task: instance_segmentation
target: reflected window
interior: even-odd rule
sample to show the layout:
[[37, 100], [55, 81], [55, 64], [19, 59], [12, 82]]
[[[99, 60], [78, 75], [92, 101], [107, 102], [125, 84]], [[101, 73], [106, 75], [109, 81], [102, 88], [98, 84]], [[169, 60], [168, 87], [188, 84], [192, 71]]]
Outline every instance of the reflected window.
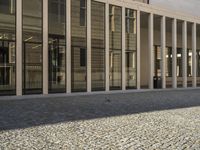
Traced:
[[86, 24], [86, 13], [87, 15], [86, 8], [86, 0], [80, 0], [80, 26], [85, 26]]
[[48, 16], [49, 38], [49, 87], [49, 91], [50, 93], [61, 92], [65, 92], [66, 78], [65, 80], [66, 74], [66, 31], [65, 27], [66, 25], [65, 21], [66, 15], [66, 9], [65, 0], [50, 0], [48, 1], [49, 7], [48, 12]]
[[[71, 86], [72, 92], [85, 92], [87, 89], [87, 64], [86, 66], [87, 58], [87, 31], [86, 16], [86, 0], [74, 0], [72, 1], [71, 2], [71, 48]], [[84, 12], [82, 15], [82, 11], [84, 11]], [[81, 20], [83, 19], [84, 21], [82, 22]], [[85, 18], [82, 16], [83, 15], [85, 16]], [[81, 23], [85, 22], [84, 24]]]
[[23, 15], [23, 21], [22, 25], [23, 25], [22, 29], [23, 39], [23, 93], [26, 94], [35, 94], [42, 93], [42, 51], [43, 47], [42, 38], [42, 4], [43, 0], [33, 0], [35, 1], [29, 0], [23, 0], [23, 11], [22, 9]]
[[15, 0], [0, 0], [0, 48], [0, 95], [12, 95], [16, 93], [16, 83], [15, 85], [16, 79], [15, 81], [16, 75], [16, 49], [16, 32], [15, 34], [16, 29], [16, 25], [15, 18], [16, 18], [15, 11]]
[[110, 22], [109, 45], [110, 49], [109, 56], [110, 76], [110, 89], [113, 90], [119, 90], [121, 89], [122, 79], [122, 73], [121, 75], [122, 69], [122, 30], [122, 11], [121, 7], [111, 5], [109, 6], [110, 18]]
[[103, 3], [92, 1], [91, 16], [91, 36], [92, 40], [91, 47], [92, 45], [91, 54], [91, 62], [92, 60], [91, 67], [91, 73], [92, 90], [95, 91], [100, 91], [105, 90], [105, 4]]
[[137, 39], [136, 28], [137, 30], [136, 23], [136, 11], [131, 9], [126, 9], [126, 58], [125, 56], [126, 62], [126, 88], [128, 89], [132, 89], [136, 88], [137, 70], [136, 64], [137, 58]]

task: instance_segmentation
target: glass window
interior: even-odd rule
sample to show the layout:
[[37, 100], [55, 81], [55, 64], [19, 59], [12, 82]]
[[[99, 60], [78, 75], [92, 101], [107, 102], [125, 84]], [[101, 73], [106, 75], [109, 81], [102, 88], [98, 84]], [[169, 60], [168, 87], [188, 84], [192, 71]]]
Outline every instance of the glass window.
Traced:
[[[74, 0], [72, 1], [71, 2], [71, 41], [72, 45], [71, 46], [71, 59], [72, 63], [71, 70], [71, 84], [72, 92], [83, 92], [87, 90], [87, 67], [86, 63], [87, 57], [87, 27], [85, 23], [85, 26], [80, 26], [80, 25], [81, 11], [80, 7], [84, 5], [82, 3], [86, 4], [86, 0]], [[86, 7], [86, 5], [83, 6]], [[84, 49], [84, 53], [83, 51]]]
[[91, 74], [92, 86], [92, 90], [95, 91], [105, 90], [105, 4], [98, 2], [92, 1], [91, 18], [91, 35], [92, 41], [91, 45], [92, 45], [91, 55], [91, 59], [92, 63], [91, 62], [92, 71], [91, 69], [92, 75]]
[[122, 77], [122, 73], [121, 75], [122, 69], [122, 30], [122, 11], [121, 7], [111, 5], [109, 6], [110, 16], [110, 23], [109, 42], [110, 40], [109, 44], [110, 50], [109, 54], [110, 78], [110, 89], [113, 90], [119, 90], [121, 89]]
[[137, 70], [136, 64], [137, 54], [137, 44], [136, 23], [137, 18], [136, 17], [136, 11], [131, 9], [126, 9], [126, 59], [126, 88], [128, 89], [132, 89], [136, 88]]
[[5, 14], [14, 14], [15, 12], [15, 0], [0, 0], [0, 13]]
[[[16, 86], [15, 82], [16, 74], [16, 48], [16, 36], [15, 32], [16, 30], [16, 26], [15, 17], [16, 19], [15, 10], [15, 2], [14, 0], [10, 1], [0, 0], [0, 95], [11, 95], [15, 94]], [[13, 2], [12, 4], [9, 2]]]
[[42, 93], [42, 47], [43, 49], [42, 40], [42, 0], [33, 0], [35, 1], [29, 0], [23, 0], [23, 28], [22, 26], [23, 32], [23, 90], [24, 94], [27, 94]]
[[171, 47], [167, 47], [166, 50], [166, 77], [172, 77], [172, 48]]
[[49, 28], [49, 66], [49, 91], [50, 93], [59, 92], [65, 92], [66, 82], [65, 78], [66, 74], [66, 56], [66, 31], [65, 27], [66, 25], [65, 21], [66, 15], [66, 9], [65, 0], [49, 0], [48, 4], [49, 4], [48, 16], [49, 20], [48, 18], [49, 24], [48, 22]]
[[87, 15], [86, 10], [86, 0], [80, 0], [80, 26], [85, 26], [86, 24], [86, 13]]

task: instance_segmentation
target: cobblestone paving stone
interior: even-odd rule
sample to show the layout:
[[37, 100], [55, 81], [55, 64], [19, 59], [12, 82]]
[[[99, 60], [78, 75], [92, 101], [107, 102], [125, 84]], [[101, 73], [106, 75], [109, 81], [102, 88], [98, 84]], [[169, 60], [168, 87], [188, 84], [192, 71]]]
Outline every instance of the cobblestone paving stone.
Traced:
[[189, 91], [175, 91], [157, 92], [135, 93], [114, 94], [106, 95], [76, 96], [68, 97], [47, 98], [24, 100], [0, 100], [0, 150], [33, 149], [47, 149], [92, 150], [116, 149], [123, 150], [127, 149], [134, 150], [185, 150], [200, 150], [200, 90], [191, 90]]

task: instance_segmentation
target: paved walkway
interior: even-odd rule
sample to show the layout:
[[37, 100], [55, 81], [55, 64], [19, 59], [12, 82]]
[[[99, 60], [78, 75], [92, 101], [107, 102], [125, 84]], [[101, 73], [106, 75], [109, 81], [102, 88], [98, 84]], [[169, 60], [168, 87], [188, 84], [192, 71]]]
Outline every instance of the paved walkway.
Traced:
[[200, 90], [192, 90], [186, 91], [181, 91], [150, 92], [140, 93], [108, 94], [80, 96], [63, 97], [41, 98], [33, 98], [18, 100], [0, 100], [0, 150], [21, 149], [73, 149], [77, 150], [84, 149], [141, 149], [153, 150], [162, 149], [167, 149], [172, 150], [177, 149], [200, 150]]

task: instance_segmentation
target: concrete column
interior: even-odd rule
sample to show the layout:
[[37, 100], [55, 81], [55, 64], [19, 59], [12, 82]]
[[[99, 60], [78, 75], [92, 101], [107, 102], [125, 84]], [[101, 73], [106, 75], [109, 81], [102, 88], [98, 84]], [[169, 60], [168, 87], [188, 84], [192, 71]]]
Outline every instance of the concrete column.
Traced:
[[161, 46], [162, 62], [161, 70], [162, 72], [162, 88], [165, 89], [166, 87], [166, 66], [165, 68], [166, 64], [166, 18], [164, 15], [161, 20]]
[[192, 74], [193, 78], [192, 82], [194, 89], [197, 85], [197, 80], [196, 82], [197, 78], [196, 75], [197, 77], [196, 65], [196, 60], [197, 62], [196, 58], [197, 60], [196, 53], [196, 46], [197, 48], [196, 43], [196, 37], [197, 39], [196, 34], [196, 23], [193, 23], [192, 28]]
[[137, 89], [140, 89], [141, 88], [140, 85], [141, 87], [140, 82], [140, 66], [141, 68], [140, 61], [141, 54], [140, 50], [141, 52], [140, 45], [140, 39], [141, 41], [140, 36], [140, 12], [138, 9], [137, 14]]
[[91, 92], [91, 0], [87, 0], [87, 92]]
[[177, 64], [177, 20], [175, 19], [173, 19], [172, 24], [172, 86], [173, 88], [177, 88], [177, 68], [176, 70]]
[[105, 68], [106, 73], [105, 71], [106, 76], [105, 74], [106, 80], [106, 91], [109, 91], [109, 5], [110, 4], [106, 3], [105, 12], [106, 21], [105, 22], [105, 30], [106, 28], [105, 39], [106, 43], [105, 50], [105, 65], [106, 63]]
[[71, 0], [66, 0], [66, 93], [71, 93]]
[[154, 27], [153, 20], [153, 14], [151, 14], [153, 13], [149, 14], [148, 21], [148, 39], [149, 55], [149, 89], [153, 89], [153, 81], [154, 65], [154, 56], [153, 41], [153, 37], [154, 39], [153, 32], [153, 25]]
[[16, 3], [16, 31], [17, 29], [16, 36], [16, 94], [17, 96], [21, 96], [22, 94], [22, 0], [17, 0]]
[[43, 0], [43, 94], [48, 94], [48, 2], [47, 0]]
[[182, 25], [182, 33], [183, 31], [182, 36], [182, 42], [183, 46], [182, 46], [183, 48], [182, 51], [183, 49], [182, 54], [183, 58], [182, 60], [182, 64], [183, 78], [183, 87], [186, 88], [187, 88], [187, 23], [185, 20]]
[[126, 66], [125, 61], [125, 53], [126, 49], [125, 51], [126, 48], [125, 45], [126, 47], [125, 42], [126, 42], [125, 35], [126, 35], [125, 26], [126, 22], [125, 21], [126, 17], [125, 19], [125, 7], [122, 7], [122, 90], [126, 90], [126, 74], [125, 70], [126, 72], [126, 68], [125, 64]]

